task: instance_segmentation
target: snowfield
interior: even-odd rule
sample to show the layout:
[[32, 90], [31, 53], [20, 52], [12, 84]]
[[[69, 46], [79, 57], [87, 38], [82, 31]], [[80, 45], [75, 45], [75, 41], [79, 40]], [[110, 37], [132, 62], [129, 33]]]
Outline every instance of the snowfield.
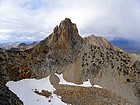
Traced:
[[[23, 100], [24, 105], [67, 105], [67, 104], [61, 101], [61, 97], [56, 95], [52, 93], [56, 90], [55, 89], [51, 84], [49, 78], [51, 76], [48, 76], [48, 77], [37, 80], [38, 79], [24, 79], [16, 82], [12, 81], [7, 82], [6, 86], [10, 88], [9, 89], [19, 97], [22, 102]], [[56, 74], [54, 74], [58, 76], [60, 80], [59, 84], [63, 84], [67, 85], [78, 86], [90, 87], [93, 85], [91, 85], [89, 80], [85, 82], [82, 83], [84, 84], [79, 85], [65, 81], [62, 74], [60, 75]], [[41, 96], [35, 93], [34, 90], [38, 90], [39, 91], [43, 90], [47, 90], [53, 94], [48, 98], [44, 97], [46, 96]], [[96, 85], [94, 86], [100, 88], [101, 88], [100, 86]]]
[[[81, 85], [70, 82], [68, 82], [63, 79], [63, 74], [59, 75], [55, 73], [55, 75], [57, 75], [58, 76], [60, 80], [59, 84], [69, 85], [76, 86], [90, 87], [92, 87], [92, 86], [89, 79], [87, 79], [89, 80], [82, 83], [84, 84], [79, 84]], [[94, 87], [101, 88], [102, 88], [102, 87], [98, 85], [94, 85]]]
[[[47, 78], [39, 79], [41, 80], [31, 79], [24, 79], [16, 82], [10, 81], [5, 85], [8, 87], [9, 87], [9, 89], [13, 92], [23, 101], [24, 105], [59, 105], [57, 104], [62, 105], [67, 105], [66, 103], [62, 102], [60, 98], [59, 98], [60, 96], [55, 95], [57, 94], [53, 94], [53, 92], [55, 89], [50, 83], [49, 79], [49, 75]], [[46, 96], [41, 96], [35, 93], [34, 92], [35, 88], [36, 89], [39, 91], [44, 90], [49, 90], [47, 91], [52, 92], [52, 96], [49, 98], [44, 97]], [[51, 100], [51, 102], [48, 101]]]
[[63, 74], [59, 75], [55, 73], [55, 75], [57, 75], [58, 76], [60, 80], [59, 84], [69, 85], [76, 86], [91, 87], [92, 86], [89, 80], [85, 82], [82, 82], [84, 83], [79, 85], [71, 82], [68, 82], [63, 79]]

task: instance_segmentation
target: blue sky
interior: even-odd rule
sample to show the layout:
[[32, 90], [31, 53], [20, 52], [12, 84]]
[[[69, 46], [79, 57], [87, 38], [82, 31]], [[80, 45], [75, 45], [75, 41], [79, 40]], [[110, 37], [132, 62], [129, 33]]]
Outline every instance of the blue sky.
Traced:
[[55, 26], [57, 25], [66, 17], [70, 18], [73, 22], [77, 24], [79, 31], [80, 35], [85, 36], [87, 36], [93, 34], [100, 36], [100, 35], [108, 38], [111, 39], [115, 37], [122, 37], [139, 41], [140, 39], [140, 4], [139, 0], [0, 0], [0, 42], [16, 41], [41, 40], [43, 39], [50, 34]]

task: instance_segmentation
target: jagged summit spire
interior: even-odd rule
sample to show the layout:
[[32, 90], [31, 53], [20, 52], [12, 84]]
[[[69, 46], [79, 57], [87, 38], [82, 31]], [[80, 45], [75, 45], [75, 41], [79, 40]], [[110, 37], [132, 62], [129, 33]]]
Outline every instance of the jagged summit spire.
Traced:
[[[78, 30], [76, 24], [72, 23], [70, 19], [69, 18], [65, 18], [65, 20], [61, 21], [59, 26], [56, 26], [54, 29], [53, 33], [58, 33], [57, 35], [62, 35], [62, 34], [68, 36], [66, 35], [70, 36], [74, 36], [72, 35], [77, 36], [79, 36]], [[58, 31], [59, 31], [60, 32], [58, 32]], [[61, 32], [62, 32], [63, 33], [61, 33]]]
[[65, 20], [61, 21], [59, 26], [56, 26], [54, 29], [53, 33], [51, 35], [51, 42], [50, 42], [53, 46], [56, 45], [55, 49], [61, 50], [64, 49], [73, 49], [75, 45], [76, 46], [81, 44], [83, 40], [81, 36], [79, 35], [78, 30], [76, 24], [72, 23], [70, 19], [69, 18], [65, 18]]
[[[61, 54], [73, 53], [77, 50], [75, 49], [78, 49], [83, 42], [83, 40], [81, 36], [79, 35], [78, 30], [76, 24], [72, 23], [70, 19], [69, 18], [65, 18], [64, 20], [60, 22], [60, 24], [55, 27], [51, 35], [44, 40], [43, 40], [39, 46], [42, 47], [43, 45], [45, 49], [46, 47], [46, 46], [51, 49], [52, 49], [53, 54], [54, 53], [58, 53], [60, 54], [63, 53]], [[42, 49], [44, 48], [40, 48], [38, 49]]]
[[71, 21], [71, 19], [67, 18], [66, 18], [61, 22], [73, 23]]
[[61, 20], [59, 27], [64, 26], [68, 26], [77, 25], [73, 23], [72, 24], [71, 19], [67, 18], [66, 18], [62, 21]]

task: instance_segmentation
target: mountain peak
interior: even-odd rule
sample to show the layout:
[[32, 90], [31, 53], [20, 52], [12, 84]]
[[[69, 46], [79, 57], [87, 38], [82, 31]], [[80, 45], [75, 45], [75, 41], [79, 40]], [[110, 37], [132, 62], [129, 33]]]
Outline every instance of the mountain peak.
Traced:
[[79, 46], [82, 42], [83, 40], [81, 36], [79, 35], [78, 30], [76, 24], [72, 23], [70, 19], [69, 18], [65, 18], [65, 20], [61, 21], [59, 26], [56, 26], [54, 29], [53, 33], [51, 35], [51, 42], [50, 42], [54, 50], [55, 49], [56, 49], [58, 53], [58, 49], [60, 51], [65, 51], [63, 52], [67, 53], [67, 50], [74, 49], [75, 46]]
[[[83, 40], [81, 36], [79, 35], [78, 30], [76, 24], [72, 23], [70, 19], [69, 18], [65, 18], [64, 20], [60, 22], [60, 24], [55, 27], [51, 35], [41, 42], [39, 45], [40, 48], [38, 49], [42, 49], [46, 48], [47, 45], [47, 48], [52, 49], [52, 52], [55, 54], [64, 54], [69, 55], [70, 53], [70, 55], [76, 51], [76, 49], [78, 49], [83, 42]], [[42, 48], [43, 47], [45, 48]]]
[[76, 35], [74, 36], [79, 36], [78, 31], [76, 24], [72, 23], [70, 19], [69, 18], [65, 18], [65, 20], [61, 21], [59, 26], [56, 26], [54, 29], [53, 33], [57, 33], [58, 37], [59, 36], [63, 35], [68, 36], [66, 35], [71, 36]]
[[70, 21], [72, 20], [68, 18], [65, 18], [64, 20], [59, 23], [61, 24], [63, 23], [68, 24], [74, 24]]
[[69, 18], [65, 18], [62, 22], [61, 20], [59, 27], [63, 28], [67, 28], [65, 27], [70, 28], [75, 25], [76, 28], [76, 24], [72, 23], [70, 19]]

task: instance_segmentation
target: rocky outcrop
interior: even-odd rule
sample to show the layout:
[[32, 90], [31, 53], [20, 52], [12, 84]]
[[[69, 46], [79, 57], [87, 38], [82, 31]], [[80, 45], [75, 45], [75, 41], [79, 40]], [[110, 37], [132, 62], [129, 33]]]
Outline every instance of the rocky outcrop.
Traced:
[[52, 85], [56, 85], [59, 84], [60, 80], [57, 76], [58, 75], [56, 75], [53, 73], [51, 74], [49, 80], [50, 78], [50, 82]]
[[127, 99], [135, 105], [139, 105], [140, 103], [140, 64], [140, 55], [130, 54], [112, 45], [105, 39], [101, 37], [92, 36], [84, 39], [79, 35], [76, 25], [72, 23], [70, 19], [67, 18], [61, 22], [60, 25], [55, 27], [53, 33], [35, 46], [31, 49], [23, 51], [0, 50], [0, 77], [2, 81], [0, 82], [5, 83], [10, 80], [17, 80], [25, 78], [42, 78], [52, 74], [51, 77], [52, 84], [57, 84], [59, 81], [56, 76], [51, 73], [63, 74], [65, 80], [71, 82], [75, 83], [80, 84], [89, 79], [92, 85], [97, 84], [113, 92], [122, 97]]
[[[68, 65], [75, 61], [77, 58], [78, 53], [80, 53], [83, 42], [83, 40], [81, 36], [79, 35], [78, 30], [76, 26], [76, 24], [73, 24], [70, 19], [67, 18], [61, 22], [60, 25], [55, 27], [52, 34], [42, 41], [35, 47], [32, 49], [31, 50], [31, 57], [33, 58], [37, 57], [40, 61], [42, 66], [38, 68], [33, 69], [35, 70], [39, 69], [43, 69], [44, 70], [39, 70], [43, 72], [42, 74], [49, 74], [52, 72], [62, 73], [63, 71], [62, 67], [66, 65]], [[41, 74], [34, 71], [35, 75], [39, 75], [36, 77], [40, 77]]]
[[16, 95], [9, 90], [5, 85], [0, 85], [0, 105], [23, 105], [23, 104]]
[[78, 30], [76, 26], [76, 24], [73, 24], [70, 19], [66, 18], [65, 20], [60, 23], [60, 25], [55, 27], [52, 34], [48, 37], [39, 43], [37, 47], [34, 49], [38, 51], [36, 52], [39, 52], [43, 50], [45, 51], [43, 52], [47, 52], [46, 53], [51, 51], [52, 54], [56, 56], [63, 56], [74, 55], [75, 57], [75, 54], [79, 49], [83, 42], [83, 40], [80, 35], [79, 36]]

